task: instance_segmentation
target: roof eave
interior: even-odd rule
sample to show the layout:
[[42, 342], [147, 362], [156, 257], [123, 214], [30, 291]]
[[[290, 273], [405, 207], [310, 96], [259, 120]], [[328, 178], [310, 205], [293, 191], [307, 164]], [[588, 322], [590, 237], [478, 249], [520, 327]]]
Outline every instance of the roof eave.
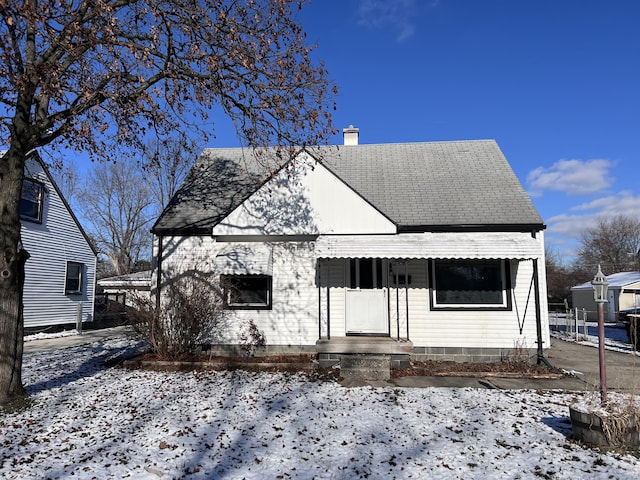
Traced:
[[546, 229], [546, 225], [539, 223], [532, 223], [528, 224], [446, 224], [424, 225], [398, 225], [398, 233], [444, 232], [533, 232], [541, 231]]
[[171, 228], [161, 227], [156, 227], [151, 230], [151, 234], [158, 236], [170, 236], [174, 235], [185, 236], [195, 236], [212, 235], [212, 227], [175, 227]]

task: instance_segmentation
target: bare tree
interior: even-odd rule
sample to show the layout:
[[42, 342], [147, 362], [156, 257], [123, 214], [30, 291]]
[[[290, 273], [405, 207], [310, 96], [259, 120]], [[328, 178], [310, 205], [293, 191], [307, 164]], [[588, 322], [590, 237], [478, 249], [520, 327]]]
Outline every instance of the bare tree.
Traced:
[[595, 226], [584, 231], [581, 236], [577, 262], [583, 267], [594, 272], [599, 263], [604, 271], [608, 274], [630, 270], [637, 268], [636, 261], [636, 255], [640, 248], [640, 219], [623, 215], [619, 215], [612, 218], [599, 218]]
[[545, 259], [547, 286], [547, 296], [550, 303], [563, 303], [568, 298], [572, 284], [571, 276], [568, 268], [563, 265], [560, 255], [554, 250], [545, 246]]
[[188, 141], [183, 135], [177, 135], [163, 141], [152, 141], [145, 146], [142, 167], [149, 175], [151, 180], [150, 187], [155, 204], [155, 212], [159, 215], [176, 192], [184, 179], [193, 163], [194, 157], [193, 153], [188, 147]]
[[146, 258], [150, 256], [151, 243], [150, 224], [154, 216], [153, 199], [150, 186], [142, 171], [135, 162], [118, 162], [114, 163], [99, 164], [89, 173], [78, 198], [83, 216], [88, 220], [87, 224], [99, 252], [107, 256], [113, 267], [115, 275], [122, 275], [131, 272], [134, 266], [142, 257]]
[[0, 143], [7, 147], [0, 164], [0, 405], [27, 395], [22, 384], [22, 295], [25, 263], [30, 255], [21, 248], [19, 204], [26, 155], [40, 147], [81, 149], [97, 160], [137, 158], [133, 152], [152, 137], [165, 138], [192, 117], [191, 130], [203, 125], [214, 107], [230, 116], [244, 145], [255, 149], [276, 144], [282, 154], [293, 154], [297, 148], [320, 144], [332, 133], [330, 97], [336, 89], [329, 83], [324, 67], [311, 61], [312, 45], [308, 45], [295, 15], [305, 0], [26, 0], [22, 1], [0, 0]]
[[50, 171], [57, 185], [66, 201], [70, 204], [73, 204], [77, 197], [82, 180], [76, 164], [74, 160], [67, 160], [64, 164], [58, 163], [53, 166]]

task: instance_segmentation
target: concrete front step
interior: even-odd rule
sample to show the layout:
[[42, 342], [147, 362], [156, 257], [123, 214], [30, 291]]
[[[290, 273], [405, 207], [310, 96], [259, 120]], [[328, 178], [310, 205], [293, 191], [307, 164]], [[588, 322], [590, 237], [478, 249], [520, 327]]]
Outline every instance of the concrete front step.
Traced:
[[343, 355], [340, 362], [341, 372], [341, 377], [350, 380], [365, 381], [390, 380], [391, 360], [391, 356], [387, 355], [380, 356], [368, 355]]

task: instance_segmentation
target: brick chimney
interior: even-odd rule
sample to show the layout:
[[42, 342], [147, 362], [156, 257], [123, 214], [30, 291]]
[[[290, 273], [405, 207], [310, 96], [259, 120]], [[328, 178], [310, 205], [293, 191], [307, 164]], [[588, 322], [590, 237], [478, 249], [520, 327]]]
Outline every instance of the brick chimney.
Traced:
[[359, 129], [354, 127], [353, 125], [349, 125], [349, 127], [343, 129], [343, 133], [344, 143], [345, 146], [352, 145], [358, 145]]

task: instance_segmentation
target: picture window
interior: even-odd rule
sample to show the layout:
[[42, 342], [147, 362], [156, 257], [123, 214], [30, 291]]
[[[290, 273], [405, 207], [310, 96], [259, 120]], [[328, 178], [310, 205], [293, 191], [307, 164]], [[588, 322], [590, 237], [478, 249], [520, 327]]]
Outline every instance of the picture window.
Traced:
[[509, 301], [507, 279], [507, 266], [503, 260], [433, 260], [432, 265], [432, 308], [492, 308], [505, 309], [510, 308]]

